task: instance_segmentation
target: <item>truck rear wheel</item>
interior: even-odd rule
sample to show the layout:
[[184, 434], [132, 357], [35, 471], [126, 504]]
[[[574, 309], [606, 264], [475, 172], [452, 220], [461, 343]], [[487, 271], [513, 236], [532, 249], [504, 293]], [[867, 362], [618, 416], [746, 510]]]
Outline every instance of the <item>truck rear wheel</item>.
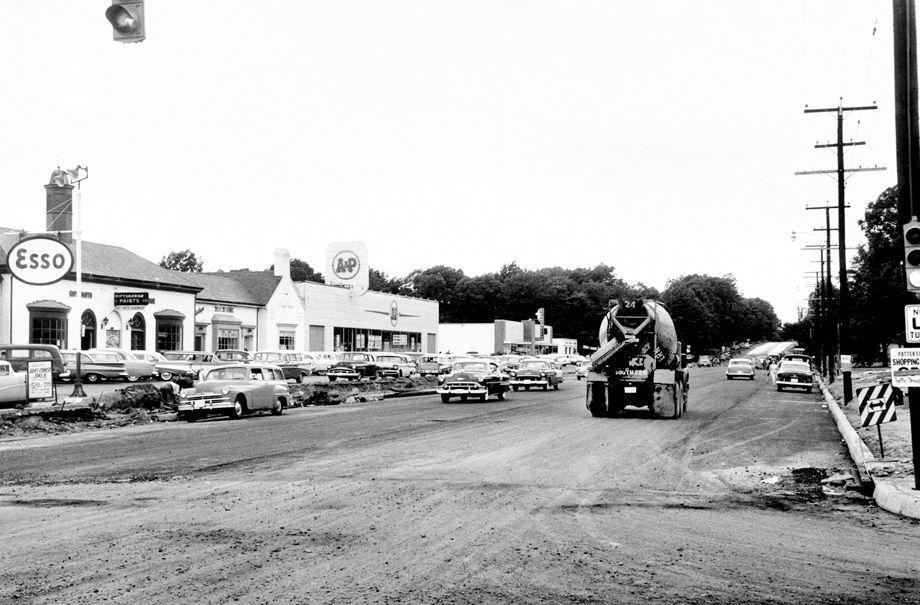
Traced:
[[593, 417], [606, 417], [606, 385], [601, 382], [591, 382], [587, 384], [586, 395], [586, 406]]

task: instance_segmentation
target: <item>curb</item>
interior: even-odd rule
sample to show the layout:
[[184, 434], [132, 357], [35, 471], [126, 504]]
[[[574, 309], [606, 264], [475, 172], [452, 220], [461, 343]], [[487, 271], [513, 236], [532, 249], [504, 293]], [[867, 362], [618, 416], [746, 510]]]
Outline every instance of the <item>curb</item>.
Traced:
[[879, 462], [867, 447], [840, 408], [835, 398], [829, 391], [820, 376], [816, 375], [816, 379], [821, 389], [824, 399], [835, 418], [838, 428], [848, 447], [850, 455], [857, 467], [861, 480], [874, 485], [873, 498], [879, 507], [891, 513], [915, 519], [920, 519], [920, 497], [905, 492], [889, 482], [881, 481], [873, 478], [868, 467], [874, 467]]

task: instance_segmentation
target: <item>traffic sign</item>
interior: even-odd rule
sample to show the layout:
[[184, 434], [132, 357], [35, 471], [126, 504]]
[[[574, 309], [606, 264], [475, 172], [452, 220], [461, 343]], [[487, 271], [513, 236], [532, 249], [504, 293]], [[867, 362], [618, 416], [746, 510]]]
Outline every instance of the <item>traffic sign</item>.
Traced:
[[862, 426], [866, 427], [896, 420], [894, 401], [894, 391], [892, 386], [887, 384], [857, 389], [856, 395]]
[[892, 375], [892, 386], [903, 388], [916, 387], [920, 386], [920, 348], [899, 348], [895, 349], [891, 349], [891, 358], [890, 362]]
[[905, 335], [907, 343], [920, 343], [920, 304], [913, 304], [909, 305], [905, 305]]

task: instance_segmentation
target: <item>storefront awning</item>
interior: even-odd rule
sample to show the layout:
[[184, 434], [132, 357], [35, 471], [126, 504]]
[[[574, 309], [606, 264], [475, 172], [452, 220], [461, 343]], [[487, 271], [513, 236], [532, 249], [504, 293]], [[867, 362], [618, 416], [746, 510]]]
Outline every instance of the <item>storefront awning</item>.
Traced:
[[218, 324], [216, 323], [227, 324], [242, 324], [242, 321], [231, 314], [227, 313], [213, 313], [211, 320], [212, 324]]
[[63, 312], [68, 312], [72, 309], [65, 304], [51, 300], [38, 300], [40, 301], [35, 301], [26, 305], [27, 309], [32, 311], [37, 310]]
[[154, 317], [158, 319], [178, 319], [183, 320], [185, 319], [185, 315], [178, 311], [171, 309], [166, 309], [153, 313]]

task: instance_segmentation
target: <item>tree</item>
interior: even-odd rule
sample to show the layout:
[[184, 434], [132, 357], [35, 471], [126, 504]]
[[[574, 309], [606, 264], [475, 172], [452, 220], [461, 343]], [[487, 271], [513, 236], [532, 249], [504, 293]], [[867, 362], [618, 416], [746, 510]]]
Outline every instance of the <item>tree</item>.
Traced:
[[389, 278], [386, 274], [369, 266], [369, 290], [395, 294], [399, 293], [403, 282], [397, 278]]
[[163, 267], [172, 270], [183, 272], [201, 272], [203, 265], [203, 259], [198, 260], [194, 252], [189, 249], [179, 251], [174, 251], [162, 258], [159, 264]]

